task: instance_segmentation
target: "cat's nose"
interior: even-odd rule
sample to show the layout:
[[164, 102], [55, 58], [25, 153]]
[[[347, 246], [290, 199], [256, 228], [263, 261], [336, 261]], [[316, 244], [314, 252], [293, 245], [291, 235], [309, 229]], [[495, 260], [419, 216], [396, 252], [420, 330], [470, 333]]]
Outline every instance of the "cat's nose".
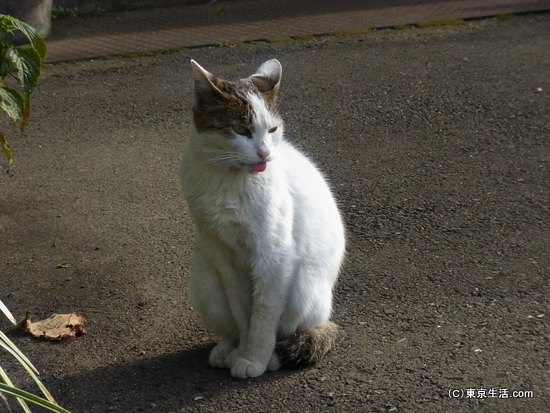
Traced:
[[257, 151], [257, 155], [263, 160], [267, 159], [270, 155], [270, 151], [266, 149], [262, 149]]

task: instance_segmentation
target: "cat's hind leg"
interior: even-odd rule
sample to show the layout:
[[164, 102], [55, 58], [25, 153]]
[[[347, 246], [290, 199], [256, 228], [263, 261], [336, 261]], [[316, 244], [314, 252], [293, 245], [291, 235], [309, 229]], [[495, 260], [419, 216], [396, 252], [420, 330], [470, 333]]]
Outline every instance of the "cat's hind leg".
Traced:
[[282, 364], [278, 355], [276, 351], [273, 351], [270, 361], [269, 361], [267, 369], [270, 371], [274, 371], [278, 370], [281, 366]]

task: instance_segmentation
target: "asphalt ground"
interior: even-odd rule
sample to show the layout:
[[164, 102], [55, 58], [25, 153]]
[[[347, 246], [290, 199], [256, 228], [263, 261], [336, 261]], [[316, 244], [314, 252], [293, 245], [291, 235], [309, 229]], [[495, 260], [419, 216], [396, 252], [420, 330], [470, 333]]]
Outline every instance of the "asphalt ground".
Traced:
[[[486, 19], [453, 26], [414, 28], [226, 47], [208, 47], [149, 57], [113, 58], [48, 65], [36, 94], [29, 126], [22, 136], [3, 123], [16, 158], [13, 175], [0, 178], [1, 299], [19, 319], [28, 308], [37, 320], [55, 313], [79, 312], [88, 320], [88, 334], [69, 344], [52, 343], [13, 331], [6, 319], [0, 325], [39, 368], [43, 381], [61, 405], [75, 412], [335, 412], [546, 412], [550, 403], [549, 249], [550, 14], [532, 14], [508, 20]], [[286, 122], [287, 137], [315, 160], [332, 184], [348, 229], [348, 257], [335, 292], [334, 320], [345, 330], [339, 348], [313, 369], [283, 370], [250, 380], [232, 379], [227, 371], [209, 368], [206, 358], [216, 339], [203, 328], [187, 300], [188, 266], [194, 240], [192, 224], [179, 189], [177, 171], [187, 134], [192, 96], [190, 58], [224, 78], [244, 78], [266, 59], [278, 58], [284, 67], [280, 111]], [[0, 354], [1, 366], [24, 388], [37, 391], [7, 354]]]

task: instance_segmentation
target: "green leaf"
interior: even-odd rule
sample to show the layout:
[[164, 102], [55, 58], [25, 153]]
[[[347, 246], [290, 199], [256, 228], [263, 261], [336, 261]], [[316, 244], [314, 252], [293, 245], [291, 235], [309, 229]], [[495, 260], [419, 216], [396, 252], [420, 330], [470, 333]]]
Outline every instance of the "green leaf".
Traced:
[[11, 149], [9, 144], [5, 139], [2, 133], [0, 133], [0, 145], [2, 148], [5, 154], [8, 161], [8, 167], [6, 173], [8, 173], [9, 174], [13, 166], [13, 161]]
[[3, 86], [0, 83], [0, 109], [15, 123], [17, 123], [21, 117], [24, 107], [24, 98], [22, 94], [18, 91], [14, 89]]
[[71, 267], [71, 264], [67, 262], [64, 262], [59, 264], [55, 267], [58, 268], [67, 268]]
[[35, 37], [39, 36], [35, 29], [31, 26], [11, 16], [7, 15], [0, 15], [0, 25], [9, 31], [19, 30], [28, 40], [34, 46]]
[[37, 34], [32, 44], [35, 50], [39, 53], [41, 60], [45, 59], [47, 55], [47, 45], [45, 41], [41, 36]]
[[6, 58], [12, 61], [16, 68], [17, 69], [16, 76], [25, 94], [31, 94], [36, 87], [42, 70], [42, 61], [40, 55], [36, 50], [29, 48], [10, 48], [6, 54]]
[[[33, 27], [11, 16], [0, 14], [0, 111], [4, 112], [16, 125], [21, 120], [20, 128], [22, 132], [27, 124], [30, 115], [31, 105], [30, 95], [36, 88], [42, 71], [43, 61], [47, 54], [47, 46], [44, 40]], [[12, 155], [9, 145], [2, 134], [0, 136], [0, 145], [8, 160], [8, 173], [12, 166]], [[14, 43], [14, 34], [18, 30], [28, 41], [32, 47], [16, 47]], [[18, 80], [20, 88], [14, 89], [7, 86], [5, 80], [8, 75]]]
[[16, 72], [17, 68], [13, 62], [9, 57], [9, 51], [14, 47], [9, 44], [0, 44], [0, 50], [3, 55], [0, 55], [0, 76], [3, 80], [8, 74]]

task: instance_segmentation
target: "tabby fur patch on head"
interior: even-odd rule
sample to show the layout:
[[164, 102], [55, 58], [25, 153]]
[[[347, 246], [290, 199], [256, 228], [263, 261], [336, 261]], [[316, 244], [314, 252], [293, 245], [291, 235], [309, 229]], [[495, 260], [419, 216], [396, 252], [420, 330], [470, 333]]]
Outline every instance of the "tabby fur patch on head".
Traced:
[[217, 78], [193, 61], [192, 62], [195, 85], [195, 97], [193, 109], [193, 123], [192, 132], [196, 138], [194, 147], [197, 154], [201, 154], [203, 163], [213, 166], [234, 171], [263, 172], [268, 168], [268, 163], [274, 159], [277, 148], [283, 137], [283, 123], [277, 111], [277, 97], [281, 76], [281, 64], [274, 59], [263, 63], [252, 76], [236, 81], [228, 81]]
[[269, 111], [275, 116], [279, 117], [276, 105], [281, 75], [280, 63], [274, 59], [265, 63], [259, 68], [257, 73], [247, 78], [236, 81], [228, 81], [220, 79], [208, 72], [194, 61], [192, 61], [195, 84], [195, 100], [193, 110], [193, 117], [195, 126], [200, 133], [212, 129], [222, 130], [229, 134], [232, 126], [238, 124], [250, 129], [253, 121], [254, 110], [248, 98], [248, 94], [257, 94], [263, 98]]

